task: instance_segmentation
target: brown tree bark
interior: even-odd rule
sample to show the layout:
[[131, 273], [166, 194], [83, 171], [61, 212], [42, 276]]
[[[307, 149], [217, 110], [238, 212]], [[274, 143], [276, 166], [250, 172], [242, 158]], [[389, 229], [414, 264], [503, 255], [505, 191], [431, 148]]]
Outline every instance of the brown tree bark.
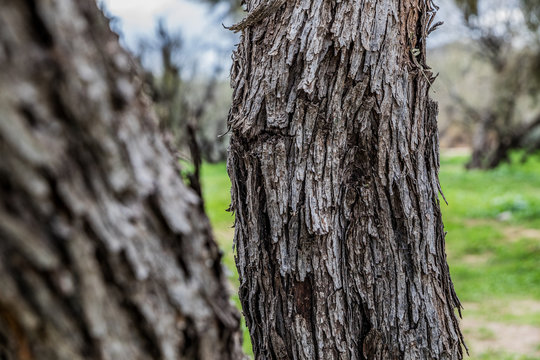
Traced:
[[8, 0], [0, 2], [0, 259], [0, 358], [25, 360], [128, 359], [242, 359], [238, 313], [229, 302], [226, 280], [221, 267], [219, 250], [214, 241], [199, 197], [182, 183], [176, 163], [157, 131], [156, 120], [137, 76], [138, 69], [123, 50], [93, 0], [63, 1]]
[[229, 120], [232, 133], [228, 164], [232, 185], [232, 207], [236, 212], [237, 265], [240, 276], [240, 296], [256, 359], [461, 359], [463, 341], [454, 310], [460, 306], [450, 278], [444, 247], [444, 231], [439, 207], [437, 105], [427, 95], [433, 76], [425, 64], [425, 43], [435, 11], [431, 0], [331, 1], [318, 0], [272, 1], [249, 0], [247, 18], [231, 29], [243, 32], [235, 54], [231, 76], [234, 94]]

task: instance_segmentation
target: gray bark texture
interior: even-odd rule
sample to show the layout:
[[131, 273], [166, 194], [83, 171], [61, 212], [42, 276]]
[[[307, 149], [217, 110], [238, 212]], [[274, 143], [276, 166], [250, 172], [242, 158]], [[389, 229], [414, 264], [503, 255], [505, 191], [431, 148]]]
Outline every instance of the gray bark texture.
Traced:
[[214, 241], [199, 197], [182, 183], [176, 162], [157, 131], [156, 118], [138, 80], [138, 69], [123, 50], [93, 0], [3, 0], [0, 4], [0, 359], [38, 360], [119, 359], [242, 359], [238, 314], [228, 299], [227, 282], [221, 267], [219, 250]]
[[236, 213], [235, 241], [240, 282], [240, 296], [256, 359], [461, 359], [463, 341], [455, 311], [460, 305], [450, 278], [444, 246], [444, 230], [439, 206], [437, 104], [429, 99], [428, 92], [433, 76], [425, 64], [426, 38], [434, 26], [435, 5], [429, 0], [332, 1], [322, 0], [268, 1], [248, 0], [248, 17], [230, 29], [242, 32], [242, 38], [234, 54], [231, 78], [234, 94], [229, 119], [232, 135], [227, 168], [232, 181], [232, 208]]

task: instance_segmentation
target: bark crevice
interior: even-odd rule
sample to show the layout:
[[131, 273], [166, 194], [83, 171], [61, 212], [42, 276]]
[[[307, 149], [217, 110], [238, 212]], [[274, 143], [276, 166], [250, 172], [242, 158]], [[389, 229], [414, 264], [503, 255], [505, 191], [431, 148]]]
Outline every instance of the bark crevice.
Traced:
[[[241, 298], [257, 359], [280, 358], [280, 352], [271, 353], [267, 339], [277, 332], [286, 344], [296, 344], [286, 358], [305, 359], [321, 358], [328, 359], [462, 359], [462, 338], [453, 310], [459, 304], [451, 283], [444, 250], [444, 237], [438, 199], [438, 142], [436, 130], [436, 107], [427, 95], [433, 75], [425, 64], [425, 40], [435, 9], [431, 1], [396, 2], [392, 1], [337, 2], [298, 0], [285, 3], [280, 17], [270, 17], [245, 28], [234, 57], [230, 80], [234, 90], [229, 122], [232, 134], [227, 167], [232, 181], [232, 207], [236, 213], [237, 264], [242, 285]], [[263, 322], [277, 317], [285, 320], [285, 332], [273, 322]], [[248, 8], [257, 7], [258, 1], [248, 2]]]

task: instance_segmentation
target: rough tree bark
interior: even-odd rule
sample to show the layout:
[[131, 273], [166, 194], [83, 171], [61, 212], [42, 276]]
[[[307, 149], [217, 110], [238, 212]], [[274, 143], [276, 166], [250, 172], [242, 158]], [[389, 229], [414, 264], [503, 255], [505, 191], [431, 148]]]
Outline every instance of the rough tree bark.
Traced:
[[227, 168], [232, 181], [232, 209], [236, 212], [235, 237], [240, 278], [240, 296], [256, 359], [461, 359], [463, 341], [454, 310], [460, 306], [450, 278], [444, 247], [444, 233], [439, 204], [437, 104], [429, 99], [428, 90], [433, 79], [425, 64], [426, 37], [432, 29], [435, 6], [430, 0], [331, 1], [319, 0], [273, 1], [249, 0], [247, 18], [231, 29], [242, 32], [242, 38], [235, 53], [231, 76], [234, 93], [229, 119], [232, 135]]
[[0, 358], [25, 360], [128, 359], [241, 359], [239, 316], [228, 300], [225, 277], [220, 264], [220, 255], [198, 197], [182, 183], [176, 163], [157, 131], [156, 120], [136, 75], [138, 70], [123, 50], [93, 0], [64, 1], [9, 0], [1, 2], [0, 21], [0, 284]]

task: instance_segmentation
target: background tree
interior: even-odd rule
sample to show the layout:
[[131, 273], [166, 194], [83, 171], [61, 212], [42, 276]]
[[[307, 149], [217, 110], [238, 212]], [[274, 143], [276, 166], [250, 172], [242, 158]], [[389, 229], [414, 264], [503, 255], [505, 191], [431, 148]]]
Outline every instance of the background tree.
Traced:
[[[462, 12], [474, 44], [474, 52], [489, 64], [492, 72], [492, 80], [490, 101], [484, 107], [474, 103], [454, 92], [453, 97], [464, 110], [466, 120], [474, 124], [473, 150], [471, 159], [467, 166], [471, 168], [492, 168], [509, 158], [510, 151], [516, 149], [524, 149], [529, 153], [540, 148], [540, 109], [537, 104], [540, 94], [540, 3], [532, 0], [522, 0], [515, 4], [507, 2], [500, 3], [488, 2], [483, 3], [476, 0], [455, 0]], [[502, 15], [506, 15], [505, 21], [493, 21]]]
[[[141, 63], [146, 64], [145, 78], [148, 86], [147, 90], [154, 102], [162, 128], [173, 135], [172, 142], [181, 153], [181, 157], [186, 159], [190, 157], [188, 148], [190, 143], [189, 128], [195, 128], [197, 135], [197, 140], [201, 147], [202, 155], [206, 160], [214, 162], [225, 160], [226, 148], [228, 138], [218, 136], [226, 132], [226, 117], [222, 114], [227, 112], [230, 101], [223, 104], [222, 98], [230, 99], [230, 92], [222, 79], [223, 69], [221, 64], [208, 68], [201, 69], [197, 64], [202, 60], [188, 55], [181, 34], [170, 30], [164, 20], [160, 19], [157, 23], [155, 36], [140, 39], [136, 54]], [[156, 69], [156, 59], [160, 66]]]
[[218, 248], [214, 242], [199, 197], [182, 183], [176, 163], [157, 131], [157, 122], [137, 75], [138, 69], [122, 49], [93, 0], [65, 2], [57, 1], [9, 1], [2, 2], [0, 16], [0, 107], [2, 115], [0, 125], [0, 359], [241, 359], [238, 313], [230, 304]]
[[179, 158], [183, 160], [185, 165], [183, 171], [193, 189], [201, 196], [200, 169], [202, 161], [216, 162], [225, 160], [229, 137], [226, 130], [226, 114], [230, 104], [231, 89], [224, 79], [223, 67], [220, 63], [211, 69], [201, 69], [197, 65], [201, 60], [184, 48], [184, 42], [180, 33], [171, 31], [163, 19], [158, 19], [155, 36], [140, 39], [136, 55], [139, 62], [145, 65], [144, 77], [146, 84], [145, 89], [153, 101], [162, 131], [168, 135], [168, 141], [174, 149]]
[[396, 2], [392, 1], [253, 1], [247, 1], [248, 17], [230, 29], [243, 32], [241, 41], [235, 53], [231, 77], [234, 92], [229, 121], [232, 132], [228, 168], [232, 183], [232, 209], [236, 212], [235, 235], [240, 283], [240, 296], [256, 359], [462, 359], [462, 339], [454, 309], [460, 306], [449, 275], [444, 248], [444, 231], [439, 208], [437, 106], [427, 95], [433, 78], [425, 59], [426, 36], [433, 30], [435, 7], [431, 1]]

